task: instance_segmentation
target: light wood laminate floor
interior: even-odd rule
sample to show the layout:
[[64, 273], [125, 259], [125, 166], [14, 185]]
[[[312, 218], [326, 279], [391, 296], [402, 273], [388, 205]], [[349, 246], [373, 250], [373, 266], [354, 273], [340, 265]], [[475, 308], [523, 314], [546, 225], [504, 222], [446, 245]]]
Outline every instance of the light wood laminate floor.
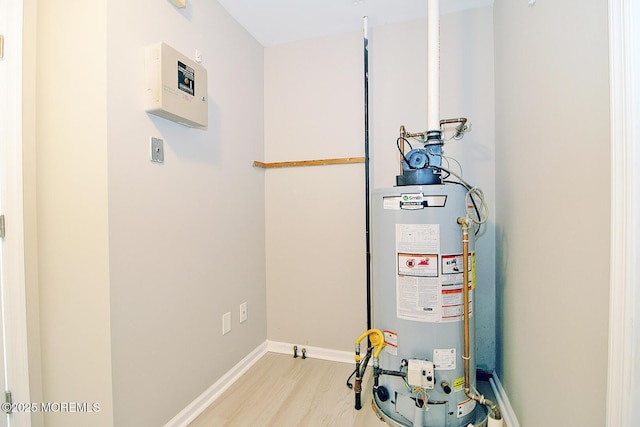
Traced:
[[188, 427], [253, 427], [262, 426], [293, 427], [306, 426], [385, 427], [384, 423], [378, 419], [371, 406], [371, 368], [367, 369], [366, 379], [363, 384], [362, 401], [362, 408], [359, 412], [354, 409], [354, 392], [345, 385], [348, 377], [353, 371], [356, 365], [308, 358], [303, 359], [281, 354], [267, 353], [219, 398], [197, 418]]

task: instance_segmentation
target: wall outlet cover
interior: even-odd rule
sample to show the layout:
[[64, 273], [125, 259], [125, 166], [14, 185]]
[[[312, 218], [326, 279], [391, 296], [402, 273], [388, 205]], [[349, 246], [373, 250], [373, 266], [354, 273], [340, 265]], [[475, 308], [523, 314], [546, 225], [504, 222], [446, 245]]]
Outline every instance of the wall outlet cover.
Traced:
[[240, 305], [240, 314], [239, 319], [240, 317], [240, 323], [241, 323], [246, 321], [248, 316], [248, 311], [247, 302], [245, 302]]
[[162, 163], [164, 162], [163, 139], [152, 137], [150, 139], [150, 148], [151, 152], [150, 155], [151, 162]]
[[226, 312], [228, 313], [223, 314], [223, 319], [222, 334], [225, 335], [231, 331], [231, 312]]

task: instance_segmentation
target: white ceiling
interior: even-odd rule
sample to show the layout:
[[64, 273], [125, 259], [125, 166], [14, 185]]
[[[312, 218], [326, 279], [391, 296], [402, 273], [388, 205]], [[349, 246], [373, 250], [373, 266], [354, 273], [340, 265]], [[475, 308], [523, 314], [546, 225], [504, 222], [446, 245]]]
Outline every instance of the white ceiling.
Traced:
[[[363, 28], [363, 17], [367, 15], [369, 28], [390, 23], [422, 18], [426, 16], [427, 0], [218, 0], [220, 4], [264, 46], [270, 46], [303, 39], [358, 30]], [[466, 9], [476, 8], [493, 4], [494, 0], [440, 0], [440, 13], [444, 14]]]

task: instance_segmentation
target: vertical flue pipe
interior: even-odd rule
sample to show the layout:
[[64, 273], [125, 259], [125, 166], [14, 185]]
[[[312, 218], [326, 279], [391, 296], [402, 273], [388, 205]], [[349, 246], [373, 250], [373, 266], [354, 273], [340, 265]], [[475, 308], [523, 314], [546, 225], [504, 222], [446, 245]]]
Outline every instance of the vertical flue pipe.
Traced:
[[440, 81], [439, 77], [440, 67], [440, 40], [439, 0], [427, 0], [427, 131], [440, 131], [440, 107], [439, 103], [440, 97]]

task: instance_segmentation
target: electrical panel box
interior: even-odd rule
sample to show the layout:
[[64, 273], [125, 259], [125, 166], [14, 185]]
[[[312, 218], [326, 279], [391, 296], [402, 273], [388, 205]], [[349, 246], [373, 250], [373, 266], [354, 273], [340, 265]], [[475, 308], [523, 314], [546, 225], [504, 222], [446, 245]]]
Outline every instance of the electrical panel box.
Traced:
[[145, 111], [149, 113], [181, 124], [189, 127], [206, 128], [208, 123], [207, 72], [203, 67], [180, 53], [165, 43], [161, 42], [145, 47], [145, 70], [146, 88]]
[[408, 361], [407, 381], [411, 386], [418, 387], [425, 389], [433, 389], [435, 385], [434, 366], [433, 362], [424, 360], [412, 359]]

